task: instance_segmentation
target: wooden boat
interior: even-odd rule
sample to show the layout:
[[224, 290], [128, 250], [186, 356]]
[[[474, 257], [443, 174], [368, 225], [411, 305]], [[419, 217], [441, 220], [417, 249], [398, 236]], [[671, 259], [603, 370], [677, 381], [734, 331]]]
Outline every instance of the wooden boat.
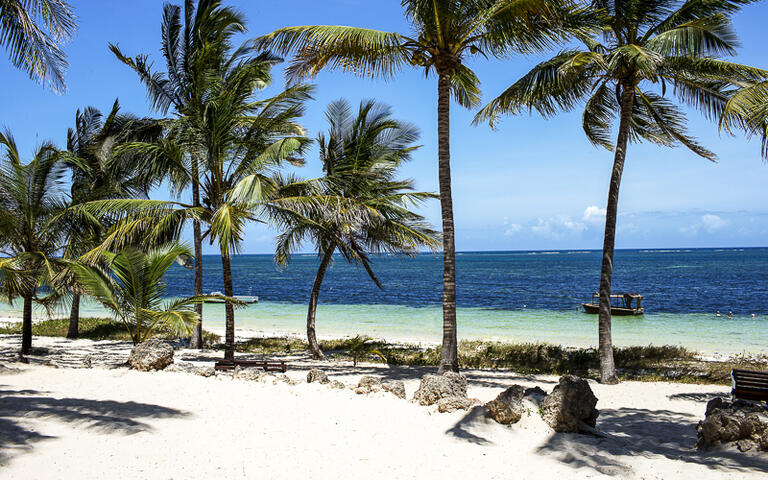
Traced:
[[[234, 298], [248, 304], [253, 304], [258, 303], [259, 297], [250, 295], [246, 296], [239, 295], [235, 295]], [[204, 303], [218, 303], [222, 304], [227, 302], [222, 299], [209, 299], [204, 301]], [[224, 296], [223, 292], [217, 291], [209, 293], [214, 296]]]
[[[611, 307], [611, 315], [616, 316], [625, 316], [642, 315], [644, 312], [642, 305], [643, 296], [636, 293], [618, 293], [610, 295]], [[592, 302], [588, 303], [582, 303], [585, 312], [591, 314], [599, 314], [599, 293], [592, 294]]]

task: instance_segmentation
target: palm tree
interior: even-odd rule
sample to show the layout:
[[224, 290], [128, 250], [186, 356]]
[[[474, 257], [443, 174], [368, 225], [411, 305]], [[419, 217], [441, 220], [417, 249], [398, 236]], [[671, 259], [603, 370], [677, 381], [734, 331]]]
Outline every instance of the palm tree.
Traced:
[[165, 273], [178, 257], [192, 255], [188, 248], [179, 244], [172, 244], [145, 252], [136, 247], [128, 247], [116, 254], [105, 251], [106, 269], [74, 262], [70, 266], [76, 273], [87, 292], [113, 313], [125, 326], [134, 344], [138, 344], [148, 339], [156, 327], [160, 327], [179, 335], [188, 335], [200, 318], [191, 306], [210, 298], [220, 298], [209, 296], [199, 296], [170, 300], [166, 300], [166, 283], [163, 277]]
[[[303, 103], [310, 98], [312, 88], [305, 85], [294, 86], [272, 98], [258, 100], [254, 95], [258, 90], [267, 86], [271, 80], [269, 72], [277, 59], [267, 54], [255, 55], [253, 49], [243, 46], [219, 70], [219, 77], [206, 97], [201, 118], [179, 130], [192, 132], [189, 141], [201, 151], [206, 151], [205, 167], [206, 175], [201, 183], [203, 220], [210, 226], [206, 234], [211, 243], [218, 242], [220, 249], [225, 297], [234, 297], [231, 266], [231, 255], [240, 249], [246, 224], [257, 219], [260, 210], [276, 189], [271, 174], [278, 170], [285, 161], [300, 166], [304, 161], [297, 157], [310, 140], [304, 137], [304, 130], [296, 121], [303, 113]], [[235, 322], [233, 303], [226, 303], [225, 359], [233, 359]]]
[[17, 296], [23, 299], [21, 355], [30, 353], [32, 336], [32, 302], [43, 300], [37, 295], [42, 287], [51, 287], [61, 268], [59, 257], [64, 243], [64, 227], [61, 214], [65, 207], [63, 176], [66, 170], [60, 161], [57, 149], [47, 141], [37, 148], [31, 162], [22, 165], [16, 144], [10, 131], [0, 132], [0, 143], [4, 148], [4, 153], [0, 161], [0, 253], [4, 258], [1, 290], [10, 302]]
[[[108, 116], [104, 118], [99, 110], [92, 107], [76, 112], [75, 127], [68, 130], [66, 151], [61, 152], [64, 163], [70, 168], [72, 183], [70, 191], [70, 206], [100, 199], [146, 197], [155, 179], [139, 166], [141, 158], [125, 153], [116, 156], [115, 151], [123, 144], [127, 142], [156, 140], [163, 131], [157, 122], [119, 113], [120, 106], [116, 99]], [[65, 258], [75, 258], [102, 242], [105, 226], [84, 217], [79, 217], [79, 221], [68, 219], [68, 243]], [[72, 297], [67, 338], [78, 338], [79, 309], [81, 293], [74, 276], [70, 276]]]
[[50, 86], [55, 92], [61, 92], [66, 89], [64, 71], [68, 65], [65, 54], [58, 45], [69, 40], [76, 29], [75, 17], [72, 7], [64, 0], [0, 0], [0, 44], [8, 50], [11, 62], [17, 68], [24, 70], [29, 76], [41, 84]]
[[[323, 278], [336, 250], [349, 262], [361, 264], [376, 285], [384, 288], [373, 271], [369, 253], [390, 253], [414, 255], [420, 245], [436, 249], [439, 244], [436, 232], [430, 229], [421, 216], [409, 210], [408, 206], [419, 204], [435, 195], [422, 192], [414, 192], [412, 180], [397, 180], [395, 176], [401, 163], [409, 160], [419, 133], [412, 125], [393, 120], [389, 108], [371, 101], [361, 103], [356, 117], [345, 99], [329, 104], [326, 115], [330, 126], [328, 137], [322, 134], [317, 137], [325, 176], [309, 182], [286, 182], [287, 198], [295, 198], [302, 187], [308, 196], [322, 198], [317, 203], [325, 203], [328, 207], [307, 217], [305, 212], [292, 212], [290, 208], [291, 200], [280, 199], [282, 192], [278, 193], [275, 205], [283, 207], [276, 212], [278, 217], [276, 223], [285, 224], [285, 229], [278, 238], [275, 260], [280, 264], [288, 263], [293, 251], [306, 241], [313, 242], [321, 260], [311, 290], [307, 316], [307, 340], [313, 356], [318, 359], [325, 358], [317, 343], [315, 325], [316, 309]], [[342, 211], [354, 213], [355, 209], [366, 215], [346, 215]]]
[[[102, 244], [87, 255], [95, 259], [104, 250], [116, 250], [140, 240], [150, 245], [176, 238], [185, 219], [198, 219], [209, 227], [201, 236], [220, 246], [225, 297], [233, 297], [231, 255], [239, 250], [247, 222], [258, 220], [277, 189], [273, 176], [285, 161], [300, 166], [304, 161], [298, 157], [309, 142], [297, 120], [303, 113], [303, 103], [310, 98], [312, 87], [305, 85], [296, 85], [273, 97], [261, 100], [254, 95], [271, 83], [270, 69], [280, 60], [268, 54], [257, 54], [251, 45], [243, 45], [216, 65], [210, 64], [206, 74], [209, 78], [199, 114], [182, 116], [164, 121], [170, 133], [163, 142], [149, 143], [136, 142], [125, 147], [148, 157], [177, 159], [185, 152], [205, 152], [207, 156], [198, 160], [205, 174], [200, 180], [201, 202], [199, 207], [180, 203], [148, 200], [118, 200], [90, 202], [77, 210], [83, 214], [95, 216], [118, 215], [120, 219]], [[228, 301], [225, 306], [226, 317], [225, 358], [234, 359], [234, 338], [235, 330], [234, 305]]]
[[601, 0], [595, 2], [595, 17], [603, 34], [603, 42], [583, 35], [584, 49], [568, 49], [539, 64], [480, 111], [475, 121], [487, 120], [493, 125], [500, 114], [536, 110], [546, 118], [561, 110], [569, 111], [584, 101], [583, 128], [590, 142], [614, 151], [610, 138], [612, 122], [618, 117], [619, 124], [607, 203], [600, 284], [599, 331], [599, 348], [601, 364], [601, 383], [618, 383], [613, 356], [611, 329], [610, 298], [619, 191], [629, 141], [647, 140], [662, 146], [684, 146], [705, 159], [715, 160], [715, 155], [696, 142], [686, 131], [684, 113], [667, 97], [668, 85], [681, 102], [698, 109], [708, 118], [717, 119], [728, 99], [728, 84], [764, 78], [764, 71], [721, 60], [722, 55], [734, 55], [737, 41], [728, 17], [748, 1], [710, 0], [689, 0], [684, 3], [674, 0], [616, 2]]
[[296, 54], [287, 71], [290, 80], [314, 76], [324, 68], [344, 70], [361, 76], [390, 79], [407, 65], [422, 69], [427, 76], [434, 73], [437, 77], [438, 109], [438, 171], [441, 207], [443, 247], [443, 335], [440, 372], [458, 371], [456, 316], [455, 253], [453, 208], [450, 161], [450, 98], [465, 108], [474, 108], [480, 101], [479, 79], [464, 62], [477, 55], [500, 57], [513, 53], [525, 53], [541, 49], [560, 39], [565, 31], [561, 19], [574, 13], [567, 1], [521, 0], [401, 0], [412, 31], [410, 35], [346, 26], [299, 26], [282, 28], [255, 40], [257, 47], [270, 49], [281, 55]]
[[[225, 52], [231, 48], [230, 41], [232, 35], [245, 31], [245, 24], [243, 16], [230, 7], [222, 7], [219, 0], [200, 0], [196, 9], [193, 0], [185, 0], [182, 25], [182, 8], [169, 3], [164, 6], [161, 34], [161, 49], [166, 68], [166, 73], [152, 71], [148, 56], [140, 55], [132, 58], [125, 55], [116, 45], [110, 44], [110, 48], [118, 59], [135, 71], [146, 88], [154, 109], [164, 115], [171, 109], [177, 118], [199, 116], [202, 111], [202, 100], [209, 78], [208, 72], [222, 61]], [[187, 150], [181, 161], [171, 162], [161, 156], [147, 167], [160, 178], [170, 174], [175, 192], [179, 194], [191, 185], [192, 203], [193, 207], [200, 207], [200, 164], [207, 155], [205, 151]], [[202, 295], [203, 285], [202, 228], [199, 219], [195, 218], [193, 222], [194, 268], [194, 295]], [[202, 319], [203, 303], [197, 303], [194, 308], [200, 319], [190, 338], [190, 348], [202, 348]]]
[[720, 121], [720, 127], [730, 133], [735, 128], [744, 130], [748, 137], [757, 136], [761, 141], [761, 153], [764, 159], [768, 157], [768, 81], [746, 83], [740, 86], [729, 98], [723, 111]]

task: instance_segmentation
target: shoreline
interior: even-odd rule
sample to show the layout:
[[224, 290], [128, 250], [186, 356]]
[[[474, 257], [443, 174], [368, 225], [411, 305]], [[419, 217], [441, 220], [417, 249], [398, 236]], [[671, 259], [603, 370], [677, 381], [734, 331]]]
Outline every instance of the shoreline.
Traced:
[[[357, 335], [370, 336], [374, 341], [426, 349], [440, 346], [440, 337], [426, 332], [400, 332], [395, 328], [390, 331], [386, 324], [374, 325], [378, 328], [365, 328], [371, 325], [350, 323], [348, 328], [336, 328], [332, 325], [324, 325], [318, 321], [318, 340], [334, 341], [353, 338]], [[659, 347], [666, 346], [681, 347], [693, 352], [703, 361], [724, 361], [745, 357], [759, 357], [768, 355], [768, 348], [710, 348], [702, 344], [698, 345], [681, 341], [673, 342], [655, 342], [651, 339], [632, 342], [623, 341], [620, 336], [614, 335], [614, 346], [622, 348], [655, 346]], [[472, 334], [471, 330], [459, 336], [459, 341], [478, 341], [514, 345], [546, 345], [557, 346], [572, 350], [597, 348], [597, 342], [559, 341], [555, 338], [536, 338], [535, 334], [527, 337], [521, 336], [484, 335], [479, 333]], [[235, 336], [237, 341], [245, 341], [256, 338], [286, 338], [304, 341], [306, 337], [303, 321], [292, 322], [298, 326], [286, 326], [270, 325], [267, 319], [264, 326], [255, 327], [250, 325], [240, 326], [236, 324]], [[225, 332], [222, 322], [212, 319], [202, 322], [205, 330], [223, 338]], [[21, 317], [0, 311], [0, 327], [7, 327], [17, 325], [21, 322]], [[69, 316], [59, 315], [51, 317], [34, 312], [32, 320], [34, 324], [54, 319], [66, 320]], [[81, 314], [81, 318], [109, 318], [109, 316], [93, 315], [89, 313]], [[597, 324], [595, 319], [594, 339], [597, 340]], [[237, 323], [250, 323], [241, 319], [236, 318]], [[460, 323], [458, 332], [462, 331]]]

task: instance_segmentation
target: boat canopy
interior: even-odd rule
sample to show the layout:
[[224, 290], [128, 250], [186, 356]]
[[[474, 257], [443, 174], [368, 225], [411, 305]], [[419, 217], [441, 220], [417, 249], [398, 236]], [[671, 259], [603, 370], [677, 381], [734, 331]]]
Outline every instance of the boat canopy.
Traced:
[[[612, 306], [630, 309], [637, 309], [642, 308], [642, 302], [643, 296], [637, 293], [627, 293], [622, 292], [618, 293], [614, 293], [610, 295], [611, 304]], [[592, 296], [598, 300], [595, 304], [599, 304], [599, 292], [595, 292]]]

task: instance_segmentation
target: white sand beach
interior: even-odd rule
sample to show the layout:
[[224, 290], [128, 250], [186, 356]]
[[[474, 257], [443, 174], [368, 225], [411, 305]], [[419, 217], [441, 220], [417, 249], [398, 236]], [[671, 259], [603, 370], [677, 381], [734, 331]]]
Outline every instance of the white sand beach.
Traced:
[[[696, 427], [708, 399], [729, 392], [724, 386], [629, 382], [610, 387], [591, 382], [601, 412], [596, 427], [610, 437], [555, 433], [531, 412], [515, 425], [505, 427], [485, 417], [480, 409], [445, 413], [398, 398], [387, 392], [358, 395], [349, 388], [338, 390], [306, 381], [307, 370], [318, 366], [349, 387], [365, 374], [404, 381], [410, 400], [422, 375], [434, 369], [339, 362], [315, 362], [302, 357], [288, 357], [288, 375], [298, 383], [244, 381], [225, 374], [207, 378], [188, 373], [142, 372], [108, 366], [125, 361], [131, 345], [126, 343], [35, 337], [34, 344], [49, 351], [44, 357], [32, 356], [29, 364], [11, 362], [19, 337], [0, 336], [0, 360], [12, 370], [2, 369], [0, 381], [0, 474], [7, 479], [69, 478], [86, 479], [109, 478], [184, 479], [200, 478], [333, 479], [356, 477], [396, 479], [423, 478], [636, 478], [648, 479], [763, 478], [768, 470], [768, 456], [730, 451], [702, 452], [695, 449]], [[521, 376], [509, 371], [466, 370], [469, 396], [488, 401], [513, 383], [551, 390], [558, 380], [552, 376]], [[175, 359], [210, 365], [221, 352], [178, 350]], [[83, 356], [91, 354], [93, 368], [83, 368]], [[46, 366], [41, 361], [72, 365], [77, 368]]]

